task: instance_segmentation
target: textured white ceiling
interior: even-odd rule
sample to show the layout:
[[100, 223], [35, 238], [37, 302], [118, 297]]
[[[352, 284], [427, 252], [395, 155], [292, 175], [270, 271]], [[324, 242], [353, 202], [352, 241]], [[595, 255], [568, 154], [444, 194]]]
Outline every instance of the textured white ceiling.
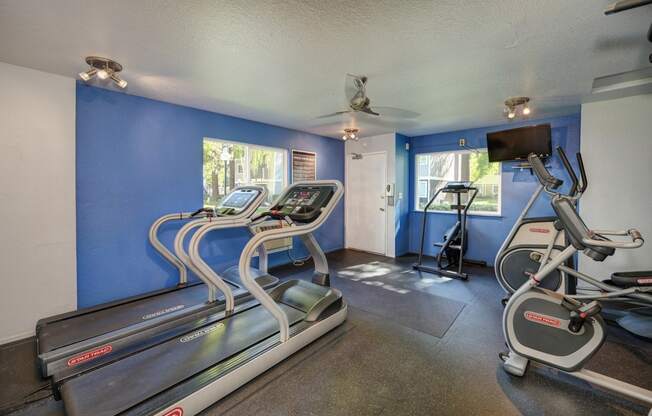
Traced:
[[[507, 95], [532, 95], [535, 117], [572, 112], [590, 91], [593, 78], [648, 66], [648, 55], [652, 50], [644, 37], [652, 18], [652, 5], [607, 17], [601, 11], [613, 0], [459, 0], [425, 1], [372, 0], [345, 1], [255, 0], [244, 1], [64, 0], [0, 0], [0, 61], [69, 76], [84, 70], [83, 57], [94, 54], [113, 58], [125, 65], [124, 78], [129, 81], [129, 93], [330, 136], [338, 137], [345, 126], [359, 127], [363, 136], [393, 131], [411, 135], [504, 123], [501, 103]], [[366, 116], [315, 119], [319, 115], [346, 108], [343, 86], [346, 72], [369, 75], [368, 92], [373, 104], [398, 107], [422, 113], [420, 117], [408, 122], [382, 118], [372, 124]]]

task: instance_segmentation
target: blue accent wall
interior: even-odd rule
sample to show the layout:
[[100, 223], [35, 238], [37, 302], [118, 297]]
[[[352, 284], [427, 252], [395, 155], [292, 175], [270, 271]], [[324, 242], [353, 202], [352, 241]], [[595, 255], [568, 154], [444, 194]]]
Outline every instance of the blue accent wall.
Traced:
[[[154, 220], [165, 213], [195, 210], [202, 205], [202, 142], [204, 137], [232, 140], [287, 149], [309, 150], [317, 153], [318, 179], [344, 179], [344, 145], [341, 141], [265, 124], [78, 84], [77, 89], [76, 149], [77, 249], [78, 305], [84, 307], [175, 285], [178, 278], [176, 269], [166, 262], [147, 242], [148, 229]], [[200, 251], [209, 264], [219, 270], [237, 263], [239, 255], [250, 235], [244, 230], [233, 230], [208, 236]], [[325, 252], [344, 247], [343, 201], [325, 224], [315, 235]], [[161, 239], [169, 248], [180, 223], [162, 227]], [[286, 252], [271, 255], [270, 266], [289, 262]], [[292, 253], [295, 258], [308, 253], [297, 239]]]
[[[552, 127], [552, 137], [553, 151], [558, 146], [562, 146], [577, 169], [574, 156], [579, 150], [580, 140], [580, 114], [561, 117], [533, 120], [483, 128], [420, 136], [410, 138], [409, 178], [410, 188], [409, 204], [410, 208], [409, 221], [409, 251], [419, 252], [420, 236], [423, 213], [415, 211], [415, 154], [422, 153], [459, 150], [458, 141], [461, 137], [466, 138], [469, 146], [476, 148], [486, 148], [486, 136], [488, 132], [520, 127], [533, 124], [550, 123]], [[520, 213], [537, 186], [535, 177], [527, 170], [514, 169], [515, 162], [502, 162], [502, 211], [500, 216], [469, 216], [468, 224], [469, 236], [469, 247], [466, 258], [478, 260], [483, 260], [492, 265], [497, 251]], [[457, 216], [445, 213], [427, 213], [425, 253], [433, 255], [439, 250], [431, 244], [441, 241], [445, 231], [455, 223]], [[540, 216], [553, 215], [548, 196], [542, 196], [530, 212], [530, 216]], [[550, 162], [553, 175], [564, 178], [566, 188], [570, 182], [558, 158], [554, 156]]]
[[[395, 255], [399, 256], [409, 252], [409, 186], [409, 152], [406, 148], [410, 138], [396, 133], [395, 164], [395, 205]], [[398, 199], [401, 193], [403, 199]]]

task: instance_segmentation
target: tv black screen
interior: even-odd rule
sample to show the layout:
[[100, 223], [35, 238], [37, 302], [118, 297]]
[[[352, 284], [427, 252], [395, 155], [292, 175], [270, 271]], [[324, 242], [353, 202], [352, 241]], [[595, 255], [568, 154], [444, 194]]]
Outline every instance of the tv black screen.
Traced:
[[487, 133], [487, 141], [488, 157], [490, 162], [495, 162], [526, 159], [530, 153], [534, 153], [542, 157], [548, 157], [552, 153], [551, 140], [551, 129], [550, 124], [537, 125], [495, 132]]

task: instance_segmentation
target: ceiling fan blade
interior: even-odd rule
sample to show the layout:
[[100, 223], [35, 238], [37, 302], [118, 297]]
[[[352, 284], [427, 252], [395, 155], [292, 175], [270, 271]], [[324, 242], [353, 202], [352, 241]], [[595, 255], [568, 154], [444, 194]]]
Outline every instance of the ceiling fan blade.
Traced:
[[340, 111], [328, 114], [323, 115], [316, 117], [318, 119], [327, 118], [336, 116], [344, 114], [347, 114], [352, 112], [352, 110], [347, 110], [343, 111]]
[[372, 110], [370, 107], [367, 106], [363, 108], [358, 111], [371, 115], [376, 116], [380, 116], [380, 114]]
[[372, 126], [384, 128], [388, 131], [397, 131], [414, 128], [418, 125], [417, 121], [405, 119], [400, 120], [396, 119], [390, 119], [371, 115], [367, 113], [360, 112], [356, 112], [351, 115], [351, 118], [357, 127], [359, 127], [363, 132], [367, 126]]
[[385, 106], [375, 106], [374, 108], [378, 111], [384, 116], [396, 118], [411, 119], [417, 118], [422, 114], [412, 111], [393, 107]]

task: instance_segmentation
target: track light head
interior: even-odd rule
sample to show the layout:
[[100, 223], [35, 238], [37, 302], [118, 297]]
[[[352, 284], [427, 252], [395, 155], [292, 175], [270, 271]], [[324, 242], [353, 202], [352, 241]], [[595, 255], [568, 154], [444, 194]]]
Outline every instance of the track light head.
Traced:
[[97, 71], [97, 69], [93, 68], [90, 69], [84, 72], [79, 73], [79, 77], [84, 81], [86, 82], [90, 80], [92, 77], [96, 75]]
[[128, 82], [122, 79], [118, 76], [112, 73], [111, 78], [115, 83], [117, 86], [123, 89], [127, 87], [128, 83]]
[[97, 71], [97, 77], [102, 80], [104, 80], [108, 78], [109, 77], [109, 73], [107, 70], [103, 69]]

